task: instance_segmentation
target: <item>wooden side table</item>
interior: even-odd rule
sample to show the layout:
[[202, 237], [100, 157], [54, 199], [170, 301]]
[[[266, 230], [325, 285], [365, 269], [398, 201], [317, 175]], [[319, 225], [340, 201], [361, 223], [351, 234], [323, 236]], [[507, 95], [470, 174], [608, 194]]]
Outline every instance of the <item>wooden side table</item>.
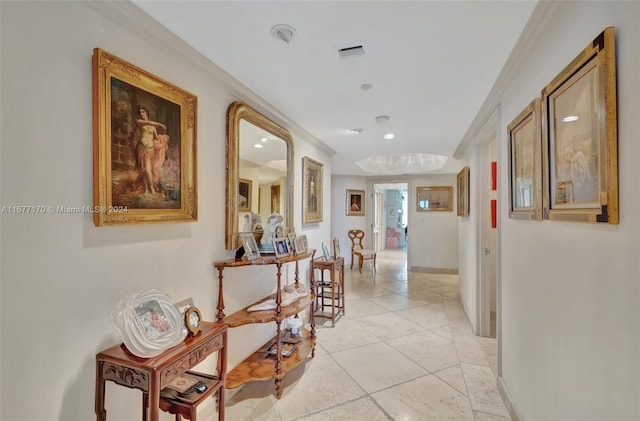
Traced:
[[[338, 257], [333, 259], [327, 260], [321, 259], [313, 260], [312, 265], [312, 274], [317, 292], [316, 297], [314, 312], [315, 317], [331, 319], [333, 327], [339, 315], [345, 315], [344, 286], [344, 257]], [[331, 307], [331, 316], [322, 314], [326, 306]], [[315, 270], [320, 269], [320, 280], [315, 282]], [[329, 271], [330, 277], [329, 281], [325, 281], [324, 274], [325, 269]], [[336, 281], [336, 271], [339, 271], [339, 277]], [[320, 309], [321, 313], [316, 312]]]
[[[96, 354], [96, 372], [95, 411], [98, 421], [106, 421], [106, 411], [104, 407], [105, 395], [105, 382], [109, 380], [126, 387], [140, 389], [143, 393], [143, 419], [146, 419], [146, 407], [148, 402], [150, 421], [158, 421], [161, 406], [164, 411], [174, 407], [177, 420], [182, 415], [195, 414], [195, 410], [175, 409], [178, 407], [163, 398], [161, 403], [160, 390], [174, 379], [201, 362], [214, 352], [218, 351], [217, 372], [213, 381], [204, 395], [209, 396], [218, 391], [218, 421], [224, 421], [224, 401], [227, 342], [227, 325], [202, 321], [202, 331], [195, 336], [187, 336], [183, 342], [154, 357], [148, 358], [140, 358], [130, 353], [123, 344], [114, 346]], [[190, 406], [196, 406], [199, 402]]]

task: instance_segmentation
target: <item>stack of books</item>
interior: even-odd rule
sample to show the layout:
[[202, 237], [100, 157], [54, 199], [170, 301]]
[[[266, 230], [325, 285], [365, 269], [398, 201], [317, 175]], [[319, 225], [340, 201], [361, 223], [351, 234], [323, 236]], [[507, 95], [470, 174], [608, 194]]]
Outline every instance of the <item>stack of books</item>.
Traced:
[[[297, 348], [297, 343], [281, 341], [282, 355], [284, 357], [290, 357]], [[275, 342], [268, 348], [267, 353], [271, 355], [277, 355], [277, 342]]]

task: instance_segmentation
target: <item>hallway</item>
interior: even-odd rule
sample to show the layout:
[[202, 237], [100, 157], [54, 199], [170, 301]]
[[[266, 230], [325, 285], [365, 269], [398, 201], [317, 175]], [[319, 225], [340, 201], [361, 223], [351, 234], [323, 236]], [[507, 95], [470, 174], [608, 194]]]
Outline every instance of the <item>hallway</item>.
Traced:
[[228, 391], [226, 419], [230, 421], [249, 420], [303, 420], [307, 421], [346, 420], [473, 420], [477, 421], [508, 420], [508, 415], [496, 388], [496, 340], [474, 336], [463, 309], [457, 298], [457, 275], [445, 275], [407, 272], [405, 250], [389, 250], [378, 253], [378, 272], [374, 275], [368, 261], [362, 274], [345, 266], [346, 313], [332, 329], [331, 323], [318, 319], [316, 357], [287, 375], [283, 397], [278, 402], [273, 393], [273, 381], [251, 383], [240, 389]]

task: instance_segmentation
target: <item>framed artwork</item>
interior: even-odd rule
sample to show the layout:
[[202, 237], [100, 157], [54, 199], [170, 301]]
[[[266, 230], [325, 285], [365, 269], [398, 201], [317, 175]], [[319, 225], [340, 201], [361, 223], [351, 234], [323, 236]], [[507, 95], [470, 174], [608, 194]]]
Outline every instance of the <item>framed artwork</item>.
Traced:
[[[437, 186], [435, 187], [417, 187], [417, 191], [416, 195], [417, 199], [417, 211], [453, 211], [453, 187], [449, 186]], [[393, 208], [395, 213], [397, 212], [397, 208]]]
[[322, 189], [323, 179], [323, 164], [308, 157], [303, 157], [303, 223], [321, 222], [323, 219]]
[[323, 255], [326, 261], [332, 260], [331, 259], [331, 253], [330, 255], [329, 249], [326, 243], [323, 242], [322, 245]]
[[469, 167], [464, 167], [457, 175], [457, 216], [469, 216], [470, 210], [469, 206], [470, 194], [469, 190], [470, 176], [470, 172]]
[[252, 261], [255, 260], [260, 259], [261, 255], [255, 238], [252, 232], [249, 234], [241, 234], [241, 242], [248, 260]]
[[513, 219], [542, 220], [542, 173], [541, 150], [542, 146], [541, 135], [540, 110], [540, 99], [536, 99], [525, 108], [508, 126], [509, 186], [510, 200], [509, 217]]
[[240, 177], [238, 185], [238, 210], [242, 212], [247, 212], [251, 211], [252, 207], [252, 181], [248, 179], [241, 179]]
[[135, 312], [143, 332], [149, 340], [153, 340], [172, 331], [175, 327], [172, 321], [164, 311], [157, 300], [150, 300], [139, 304], [135, 308]]
[[491, 165], [491, 175], [492, 185], [491, 189], [494, 191], [498, 190], [497, 189], [497, 162], [492, 160]]
[[280, 185], [275, 184], [271, 186], [271, 213], [280, 213]]
[[365, 194], [365, 190], [359, 190], [348, 189], [346, 192], [346, 216], [364, 216]]
[[297, 251], [296, 244], [296, 236], [295, 232], [290, 232], [287, 234], [288, 242], [289, 240], [290, 250], [292, 254], [300, 253]]
[[308, 248], [307, 239], [306, 235], [302, 235], [295, 238], [295, 250], [297, 254], [302, 254], [308, 251]]
[[197, 97], [97, 47], [93, 53], [93, 158], [94, 222], [96, 226], [162, 222], [197, 221], [196, 155], [196, 133]]
[[618, 225], [617, 111], [616, 104], [616, 77], [614, 27], [608, 27], [594, 40], [542, 90], [543, 161], [544, 165], [543, 181], [544, 185], [544, 219], [586, 222], [604, 222]]
[[286, 238], [277, 238], [273, 240], [272, 239], [276, 258], [280, 258], [289, 256], [290, 254], [288, 239], [288, 238], [284, 237]]
[[396, 219], [397, 217], [398, 211], [397, 207], [393, 206], [389, 206], [388, 208], [387, 206], [387, 218], [390, 219]]

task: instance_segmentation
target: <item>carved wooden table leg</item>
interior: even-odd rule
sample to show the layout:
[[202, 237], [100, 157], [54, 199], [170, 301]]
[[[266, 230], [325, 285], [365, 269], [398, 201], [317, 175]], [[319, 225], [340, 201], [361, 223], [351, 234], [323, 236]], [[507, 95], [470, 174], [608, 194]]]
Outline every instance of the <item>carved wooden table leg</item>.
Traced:
[[283, 391], [283, 379], [277, 378], [275, 380], [276, 394], [276, 398], [279, 399], [281, 398]]
[[106, 411], [104, 407], [105, 389], [105, 382], [102, 376], [101, 369], [102, 371], [102, 364], [98, 363], [96, 366], [96, 379], [95, 402], [95, 410], [97, 421], [106, 421]]

